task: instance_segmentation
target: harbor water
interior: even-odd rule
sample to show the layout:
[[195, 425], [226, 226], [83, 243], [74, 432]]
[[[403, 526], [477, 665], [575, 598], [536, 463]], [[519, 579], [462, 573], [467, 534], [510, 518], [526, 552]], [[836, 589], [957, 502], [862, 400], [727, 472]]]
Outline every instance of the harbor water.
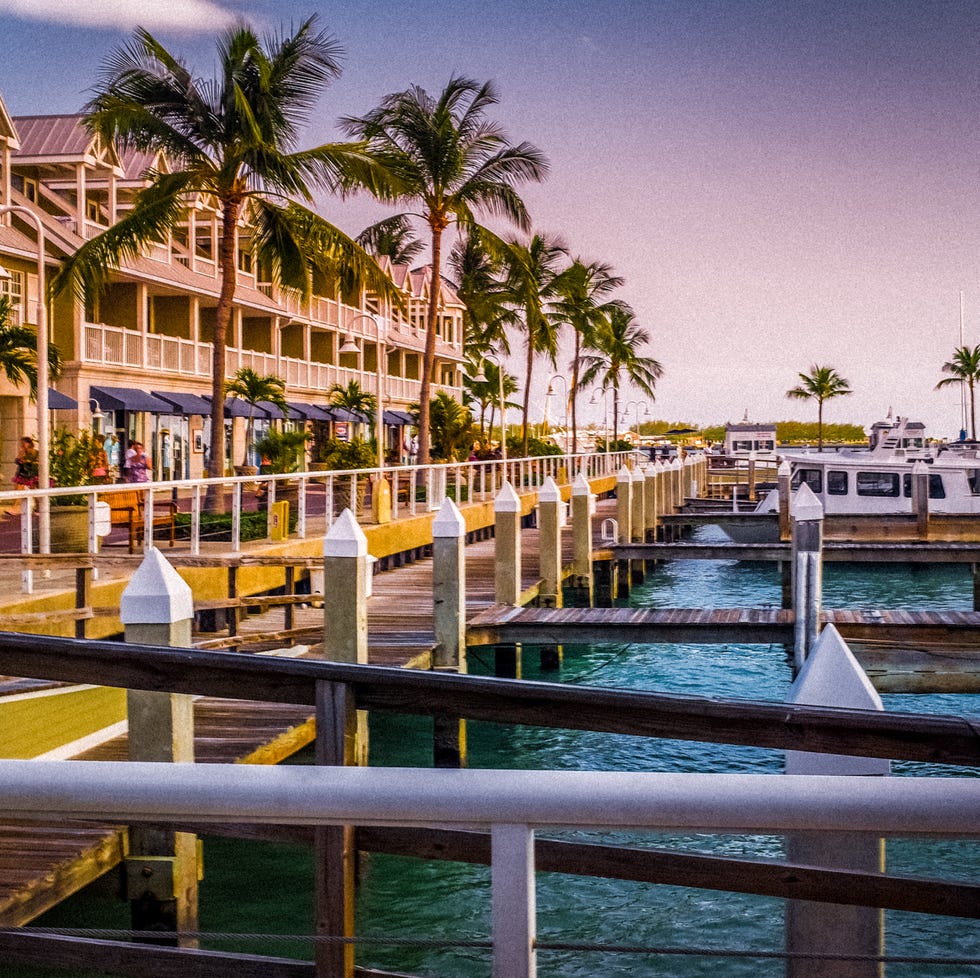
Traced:
[[[543, 977], [639, 976], [776, 978], [784, 974], [784, 901], [766, 897], [539, 873], [537, 882], [539, 973]], [[489, 977], [490, 889], [488, 868], [371, 854], [361, 860], [358, 898], [359, 964], [418, 976]], [[205, 878], [201, 886], [201, 925], [211, 933], [257, 935], [250, 939], [212, 938], [203, 946], [285, 956], [310, 956], [309, 943], [286, 937], [311, 933], [311, 855], [303, 846], [208, 838], [205, 843]], [[560, 671], [541, 673], [537, 656], [524, 651], [524, 678], [577, 684], [782, 701], [792, 681], [790, 664], [783, 646], [649, 645], [565, 646]], [[644, 771], [781, 772], [782, 753], [764, 749], [473, 723], [468, 726], [469, 766], [493, 768]], [[824, 602], [827, 607], [940, 609], [972, 607], [972, 585], [967, 567], [863, 566], [830, 564], [825, 569]], [[726, 561], [662, 563], [630, 597], [631, 605], [670, 607], [779, 606], [780, 586], [775, 564]], [[980, 958], [980, 929], [976, 922], [888, 911], [884, 952], [891, 957]], [[980, 866], [976, 843], [897, 840], [887, 842], [888, 872], [976, 882]], [[783, 859], [782, 837], [644, 835], [631, 837], [579, 833], [555, 837], [605, 841], [758, 859]], [[422, 719], [376, 716], [370, 729], [373, 766], [430, 765], [430, 724]], [[107, 885], [95, 886], [37, 922], [48, 927], [126, 928], [125, 908]], [[884, 696], [886, 710], [980, 715], [980, 700], [964, 695]], [[888, 963], [887, 978], [979, 978], [980, 965]], [[893, 774], [970, 775], [968, 770], [895, 762]], [[475, 649], [469, 657], [470, 672], [490, 674], [493, 650]], [[46, 978], [44, 969], [24, 970], [17, 975]], [[704, 527], [698, 537], [709, 540], [717, 531]]]

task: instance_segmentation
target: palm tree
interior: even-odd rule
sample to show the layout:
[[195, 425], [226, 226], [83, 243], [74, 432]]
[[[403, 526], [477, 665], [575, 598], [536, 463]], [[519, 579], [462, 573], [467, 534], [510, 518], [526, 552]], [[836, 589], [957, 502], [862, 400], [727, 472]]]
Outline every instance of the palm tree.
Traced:
[[[35, 328], [28, 325], [15, 325], [13, 304], [7, 294], [0, 294], [0, 371], [13, 386], [18, 386], [26, 380], [29, 385], [31, 399], [35, 399], [37, 392], [37, 333]], [[62, 363], [59, 351], [49, 343], [48, 354], [49, 375], [55, 379], [60, 376]]]
[[[111, 227], [86, 243], [65, 262], [54, 283], [57, 291], [71, 285], [81, 297], [97, 294], [107, 284], [109, 271], [140, 255], [148, 244], [162, 240], [182, 222], [190, 195], [216, 201], [221, 217], [218, 266], [219, 290], [213, 329], [211, 459], [224, 458], [224, 389], [227, 336], [237, 284], [240, 223], [246, 216], [254, 227], [253, 246], [258, 265], [274, 284], [306, 292], [313, 272], [331, 284], [362, 279], [383, 295], [394, 295], [393, 286], [370, 257], [347, 236], [304, 206], [312, 201], [313, 190], [362, 183], [373, 187], [376, 169], [358, 144], [326, 144], [297, 152], [295, 146], [307, 113], [314, 107], [323, 86], [340, 73], [338, 47], [331, 35], [316, 31], [312, 16], [291, 36], [273, 36], [263, 42], [242, 22], [219, 39], [217, 78], [197, 80], [183, 63], [143, 28], [106, 60], [103, 79], [86, 107], [88, 127], [106, 141], [144, 151], [164, 151], [174, 172], [149, 174], [150, 184], [136, 196], [134, 206]], [[209, 509], [217, 506], [217, 493], [209, 493]]]
[[374, 394], [364, 390], [357, 381], [352, 380], [345, 385], [336, 383], [327, 391], [330, 406], [343, 409], [352, 414], [370, 418], [377, 411], [377, 400]]
[[[480, 359], [472, 362], [464, 373], [464, 394], [469, 400], [479, 405], [480, 410], [479, 419], [480, 440], [483, 445], [488, 441], [486, 417], [489, 408], [489, 431], [493, 428], [495, 412], [500, 402], [501, 379], [500, 375], [501, 369], [495, 362]], [[503, 390], [504, 404], [501, 409], [502, 415], [505, 409], [520, 406], [507, 400], [508, 395], [514, 394], [517, 390], [517, 378], [504, 370], [503, 375]], [[473, 379], [481, 369], [486, 379], [479, 381]]]
[[849, 382], [838, 374], [834, 367], [811, 365], [809, 374], [799, 373], [800, 385], [787, 391], [785, 395], [789, 398], [804, 400], [815, 399], [818, 405], [818, 452], [822, 452], [823, 444], [823, 405], [825, 401], [852, 393]]
[[526, 366], [523, 402], [522, 437], [522, 452], [527, 455], [529, 436], [529, 414], [531, 382], [535, 357], [545, 355], [553, 366], [556, 362], [559, 322], [557, 315], [549, 308], [549, 302], [556, 294], [555, 282], [559, 273], [558, 264], [568, 252], [561, 240], [535, 233], [527, 244], [514, 240], [508, 242], [505, 259], [507, 272], [507, 293], [509, 302], [519, 313], [521, 327], [526, 335]]
[[603, 302], [613, 290], [625, 284], [623, 278], [614, 274], [610, 265], [598, 262], [586, 263], [581, 259], [577, 259], [555, 280], [555, 288], [559, 298], [555, 305], [555, 310], [562, 320], [572, 328], [574, 341], [573, 357], [571, 363], [572, 375], [568, 393], [572, 431], [572, 452], [577, 454], [577, 415], [576, 408], [582, 350], [591, 348], [594, 344], [596, 334], [605, 325], [610, 307]]
[[613, 442], [618, 441], [619, 394], [624, 381], [637, 388], [653, 400], [656, 381], [662, 376], [663, 368], [659, 361], [639, 354], [639, 350], [650, 343], [649, 333], [636, 322], [633, 310], [625, 302], [608, 305], [607, 323], [595, 334], [593, 351], [583, 354], [581, 385], [588, 386], [598, 381], [603, 391], [611, 388], [613, 392]]
[[956, 348], [951, 360], [943, 364], [942, 371], [950, 375], [936, 384], [937, 390], [947, 386], [966, 384], [969, 391], [971, 427], [971, 440], [976, 442], [975, 386], [980, 377], [980, 345], [971, 348], [966, 346]]
[[341, 120], [347, 134], [368, 142], [370, 152], [388, 177], [387, 186], [378, 186], [374, 192], [381, 200], [419, 204], [431, 238], [431, 281], [419, 403], [419, 463], [427, 464], [430, 452], [429, 412], [442, 272], [442, 234], [453, 220], [467, 226], [475, 224], [474, 211], [503, 215], [525, 230], [529, 223], [524, 205], [515, 188], [521, 181], [541, 179], [548, 167], [540, 151], [527, 142], [512, 146], [501, 128], [486, 118], [486, 111], [499, 100], [493, 85], [454, 76], [437, 98], [417, 86], [385, 96], [379, 106], [363, 117]]
[[491, 248], [492, 239], [481, 228], [471, 227], [461, 234], [450, 255], [450, 264], [455, 278], [457, 295], [464, 306], [464, 348], [468, 356], [478, 360], [482, 355], [495, 349], [506, 355], [510, 352], [507, 327], [514, 324], [514, 316], [508, 306], [505, 284], [502, 279], [503, 266], [497, 248]]
[[249, 452], [253, 442], [255, 408], [259, 403], [268, 402], [277, 406], [282, 411], [284, 418], [289, 414], [285, 399], [285, 383], [281, 378], [270, 375], [261, 376], [253, 368], [241, 367], [232, 379], [224, 384], [224, 394], [240, 399], [249, 405], [249, 412], [246, 423], [245, 444], [242, 466], [249, 466]]
[[424, 245], [414, 237], [413, 229], [406, 215], [397, 215], [374, 224], [363, 230], [357, 237], [357, 243], [364, 247], [368, 252], [378, 257], [387, 257], [395, 264], [411, 264], [423, 250]]

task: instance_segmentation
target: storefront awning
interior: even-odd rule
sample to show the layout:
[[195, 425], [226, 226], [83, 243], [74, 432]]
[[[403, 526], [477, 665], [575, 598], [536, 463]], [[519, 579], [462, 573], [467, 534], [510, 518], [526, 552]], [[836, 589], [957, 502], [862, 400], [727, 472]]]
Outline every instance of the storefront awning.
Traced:
[[211, 412], [210, 401], [199, 395], [191, 393], [177, 392], [151, 391], [152, 395], [172, 405], [177, 410], [170, 412], [185, 415], [209, 416]]
[[134, 389], [110, 387], [98, 387], [92, 386], [90, 390], [90, 396], [96, 400], [101, 410], [120, 410], [158, 414], [168, 414], [173, 413], [173, 406], [145, 391]]
[[353, 412], [341, 407], [332, 407], [328, 409], [336, 422], [337, 421], [364, 424], [370, 422], [370, 418], [358, 412]]
[[[238, 398], [229, 398], [225, 400], [224, 413], [226, 418], [247, 418], [250, 416], [254, 419], [268, 419], [271, 415], [260, 405], [253, 406]], [[210, 397], [208, 401], [210, 405]]]
[[54, 389], [49, 388], [48, 393], [48, 410], [69, 410], [77, 408], [78, 402], [74, 399]]
[[307, 420], [320, 421], [330, 421], [334, 419], [331, 409], [325, 406], [319, 406], [307, 403], [297, 403], [289, 402], [291, 416], [294, 408], [302, 411]]
[[385, 424], [392, 426], [402, 426], [415, 425], [416, 421], [409, 413], [397, 410], [390, 409], [384, 411], [384, 418]]

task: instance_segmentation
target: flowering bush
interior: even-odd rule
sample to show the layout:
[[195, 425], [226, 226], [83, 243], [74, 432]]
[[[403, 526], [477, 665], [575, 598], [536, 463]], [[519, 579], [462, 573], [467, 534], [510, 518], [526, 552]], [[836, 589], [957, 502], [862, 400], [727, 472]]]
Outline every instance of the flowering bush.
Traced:
[[[100, 465], [103, 451], [99, 442], [86, 430], [76, 435], [67, 429], [61, 428], [52, 433], [49, 451], [49, 474], [51, 487], [85, 486], [93, 484], [93, 470]], [[52, 505], [75, 505], [82, 504], [87, 500], [84, 495], [52, 497]]]

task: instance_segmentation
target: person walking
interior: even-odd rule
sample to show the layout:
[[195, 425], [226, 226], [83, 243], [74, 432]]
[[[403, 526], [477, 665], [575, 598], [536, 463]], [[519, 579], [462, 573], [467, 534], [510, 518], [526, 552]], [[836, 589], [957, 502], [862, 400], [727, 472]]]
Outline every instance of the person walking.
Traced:
[[130, 483], [143, 483], [149, 481], [149, 475], [150, 461], [141, 442], [133, 441], [127, 451], [125, 463], [126, 481]]
[[[39, 467], [39, 454], [32, 436], [25, 436], [21, 438], [19, 450], [15, 460], [15, 473], [13, 477], [13, 482], [16, 487], [27, 489], [36, 489], [38, 485]], [[6, 513], [16, 516], [20, 514], [20, 500]]]

